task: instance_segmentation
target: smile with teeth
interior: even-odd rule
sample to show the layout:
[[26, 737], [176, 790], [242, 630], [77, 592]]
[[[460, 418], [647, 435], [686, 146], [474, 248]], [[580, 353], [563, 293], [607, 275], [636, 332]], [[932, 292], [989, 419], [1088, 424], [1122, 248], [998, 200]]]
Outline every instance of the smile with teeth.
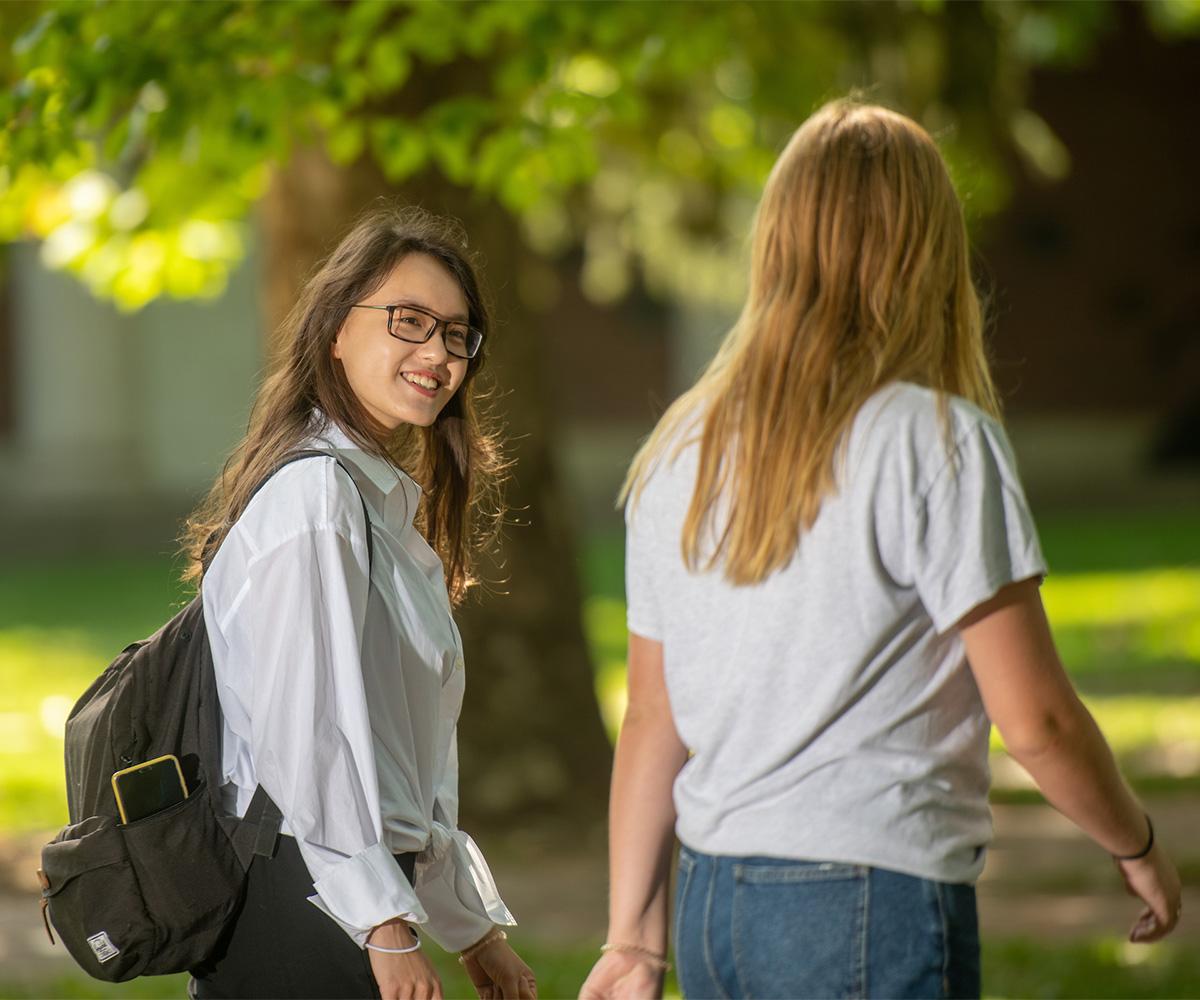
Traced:
[[406, 381], [415, 386], [432, 391], [440, 388], [440, 382], [436, 379], [426, 375], [408, 372], [403, 372], [402, 377]]

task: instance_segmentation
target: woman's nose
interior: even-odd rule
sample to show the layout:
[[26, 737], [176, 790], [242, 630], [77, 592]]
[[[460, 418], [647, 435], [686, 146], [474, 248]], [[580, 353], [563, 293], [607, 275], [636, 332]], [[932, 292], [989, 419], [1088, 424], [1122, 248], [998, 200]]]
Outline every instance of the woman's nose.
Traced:
[[420, 347], [420, 356], [433, 362], [444, 362], [448, 356], [448, 351], [446, 347], [444, 338], [445, 330], [444, 326], [439, 325], [428, 339]]

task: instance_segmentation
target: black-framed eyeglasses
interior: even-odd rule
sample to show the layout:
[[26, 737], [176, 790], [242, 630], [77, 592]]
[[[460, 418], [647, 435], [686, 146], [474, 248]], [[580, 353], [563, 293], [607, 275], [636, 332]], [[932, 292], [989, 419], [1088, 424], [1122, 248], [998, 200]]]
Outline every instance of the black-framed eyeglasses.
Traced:
[[351, 307], [387, 311], [387, 331], [392, 336], [410, 343], [426, 343], [441, 327], [443, 334], [443, 342], [449, 354], [466, 359], [472, 358], [478, 353], [483, 337], [482, 332], [462, 322], [442, 319], [419, 307], [406, 304], [378, 305], [356, 304]]

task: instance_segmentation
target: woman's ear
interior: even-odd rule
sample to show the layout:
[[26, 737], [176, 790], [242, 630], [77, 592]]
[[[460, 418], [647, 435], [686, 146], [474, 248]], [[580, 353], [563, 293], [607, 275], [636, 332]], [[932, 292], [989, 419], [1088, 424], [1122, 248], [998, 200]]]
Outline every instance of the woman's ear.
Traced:
[[340, 346], [340, 341], [345, 327], [341, 327], [338, 331], [330, 346], [331, 356], [336, 359], [341, 359]]

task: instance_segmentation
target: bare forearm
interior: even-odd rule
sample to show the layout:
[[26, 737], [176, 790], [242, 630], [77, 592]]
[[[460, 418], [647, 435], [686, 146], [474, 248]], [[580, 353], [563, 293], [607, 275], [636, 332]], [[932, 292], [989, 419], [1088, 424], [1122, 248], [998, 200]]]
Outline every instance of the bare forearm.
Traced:
[[1143, 810], [1120, 773], [1109, 747], [1090, 713], [1077, 698], [1058, 715], [1041, 740], [1032, 745], [1010, 747], [1010, 753], [1030, 774], [1048, 801], [1112, 855], [1129, 855], [1140, 851], [1146, 844], [1148, 830]]
[[630, 711], [618, 739], [611, 792], [609, 826], [611, 887], [609, 941], [637, 944], [659, 953], [666, 952], [668, 912], [667, 900], [675, 816], [672, 798], [672, 783], [688, 756], [669, 721]]
[[1148, 850], [1149, 830], [1142, 810], [1119, 771], [1111, 751], [1090, 713], [1078, 698], [1058, 658], [1037, 590], [1037, 578], [1010, 584], [966, 616], [958, 625], [988, 714], [999, 729], [1013, 757], [1028, 770], [1049, 801], [1106, 850], [1123, 859], [1118, 866], [1127, 888], [1147, 905], [1130, 932], [1130, 941], [1155, 941], [1171, 931], [1178, 922], [1181, 890], [1178, 875], [1165, 852], [1157, 845]]
[[1145, 845], [1148, 833], [1142, 810], [1118, 771], [1112, 753], [1091, 716], [1078, 697], [1060, 661], [1040, 599], [1036, 578], [1007, 586], [965, 618], [960, 626], [968, 656], [989, 715], [999, 729], [1012, 756], [1027, 769], [1048, 800], [1109, 852], [1120, 855], [1136, 853]]

